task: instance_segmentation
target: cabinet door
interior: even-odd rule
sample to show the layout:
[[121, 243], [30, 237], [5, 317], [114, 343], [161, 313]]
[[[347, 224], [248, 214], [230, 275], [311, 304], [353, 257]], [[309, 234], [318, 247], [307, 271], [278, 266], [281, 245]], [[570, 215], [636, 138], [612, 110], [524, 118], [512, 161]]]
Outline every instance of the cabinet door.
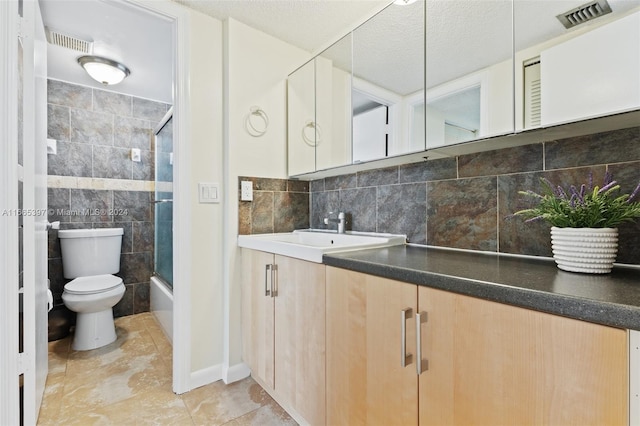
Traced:
[[[415, 318], [417, 294], [417, 286], [327, 266], [326, 290], [327, 294], [327, 425], [416, 425], [418, 420], [417, 405], [417, 377], [415, 363]], [[402, 332], [403, 324], [406, 329], [406, 346], [411, 354], [402, 367], [401, 362]], [[402, 316], [404, 309], [408, 309], [405, 321]]]
[[276, 255], [277, 272], [275, 306], [275, 392], [291, 407], [308, 422], [313, 425], [325, 423], [325, 269], [324, 265]]
[[419, 378], [420, 423], [426, 425], [465, 424], [559, 424], [602, 425], [627, 424], [628, 402], [627, 373], [628, 357], [626, 331], [427, 288], [419, 287], [420, 316], [427, 318], [421, 325], [421, 346], [424, 370]]
[[243, 272], [242, 283], [243, 349], [243, 360], [248, 364], [254, 377], [272, 390], [274, 386], [274, 298], [266, 294], [266, 290], [270, 287], [271, 274], [266, 267], [274, 263], [274, 254], [244, 249], [242, 253]]

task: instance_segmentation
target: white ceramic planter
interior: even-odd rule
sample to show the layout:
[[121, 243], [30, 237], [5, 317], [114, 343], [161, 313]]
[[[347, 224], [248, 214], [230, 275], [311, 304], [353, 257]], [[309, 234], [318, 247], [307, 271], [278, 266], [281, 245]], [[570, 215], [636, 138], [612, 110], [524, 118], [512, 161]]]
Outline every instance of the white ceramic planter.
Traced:
[[618, 228], [565, 228], [551, 227], [551, 237], [553, 256], [558, 268], [566, 271], [599, 274], [611, 272], [617, 254], [618, 244]]

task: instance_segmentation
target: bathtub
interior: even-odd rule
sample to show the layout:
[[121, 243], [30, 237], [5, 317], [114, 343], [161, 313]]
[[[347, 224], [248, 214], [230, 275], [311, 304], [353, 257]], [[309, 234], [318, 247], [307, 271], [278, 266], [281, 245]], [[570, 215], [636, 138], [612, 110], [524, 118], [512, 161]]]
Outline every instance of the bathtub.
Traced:
[[173, 343], [173, 296], [172, 292], [164, 282], [159, 277], [153, 276], [150, 280], [150, 310], [157, 320], [170, 342]]

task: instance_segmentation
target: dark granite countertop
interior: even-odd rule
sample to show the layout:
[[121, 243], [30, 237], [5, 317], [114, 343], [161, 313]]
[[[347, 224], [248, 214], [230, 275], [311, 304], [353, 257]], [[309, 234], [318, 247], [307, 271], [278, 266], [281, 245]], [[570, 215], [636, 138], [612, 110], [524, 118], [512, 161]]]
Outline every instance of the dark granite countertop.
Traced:
[[386, 248], [327, 254], [322, 257], [324, 264], [415, 284], [427, 286], [484, 299], [610, 326], [640, 330], [640, 269], [615, 266], [611, 274], [585, 274], [566, 272], [558, 269], [552, 259], [513, 256], [405, 245]]

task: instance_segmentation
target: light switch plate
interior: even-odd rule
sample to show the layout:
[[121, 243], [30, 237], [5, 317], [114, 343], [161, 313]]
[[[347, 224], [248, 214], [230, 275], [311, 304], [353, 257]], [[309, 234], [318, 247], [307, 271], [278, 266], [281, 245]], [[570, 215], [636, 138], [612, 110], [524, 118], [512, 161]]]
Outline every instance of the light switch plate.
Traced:
[[218, 183], [199, 183], [198, 185], [199, 203], [220, 203], [220, 191]]
[[253, 185], [252, 181], [241, 181], [241, 201], [253, 201]]
[[134, 162], [141, 162], [141, 150], [137, 148], [132, 148], [131, 151], [131, 160]]

